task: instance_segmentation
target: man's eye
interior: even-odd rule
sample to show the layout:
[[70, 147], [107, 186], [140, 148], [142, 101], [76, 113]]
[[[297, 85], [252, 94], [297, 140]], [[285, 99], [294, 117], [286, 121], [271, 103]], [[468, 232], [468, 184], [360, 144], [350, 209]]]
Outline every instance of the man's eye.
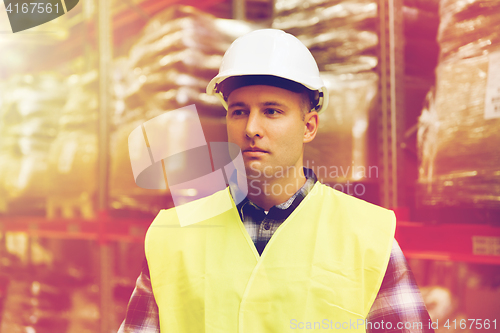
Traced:
[[240, 109], [236, 109], [238, 110], [233, 110], [231, 114], [234, 116], [240, 116], [245, 114], [245, 111]]
[[274, 109], [268, 108], [270, 109], [266, 109], [265, 112], [267, 114], [272, 115], [276, 115], [282, 112], [278, 111], [280, 110]]

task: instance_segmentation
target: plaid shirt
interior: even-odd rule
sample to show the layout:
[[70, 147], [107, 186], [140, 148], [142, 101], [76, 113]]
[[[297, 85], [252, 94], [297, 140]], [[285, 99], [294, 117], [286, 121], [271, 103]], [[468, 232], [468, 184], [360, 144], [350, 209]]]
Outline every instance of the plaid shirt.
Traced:
[[[431, 333], [435, 331], [429, 327], [430, 319], [414, 277], [396, 240], [394, 240], [390, 258], [383, 282], [366, 320], [367, 333]], [[280, 225], [293, 211], [311, 190], [317, 180], [312, 170], [304, 168], [307, 179], [305, 184], [290, 198], [285, 202], [273, 207], [267, 212], [246, 198], [237, 206], [241, 218], [260, 255], [268, 241]], [[160, 332], [158, 307], [153, 295], [147, 262], [145, 261], [128, 306], [126, 316], [119, 329], [118, 333], [151, 333]]]

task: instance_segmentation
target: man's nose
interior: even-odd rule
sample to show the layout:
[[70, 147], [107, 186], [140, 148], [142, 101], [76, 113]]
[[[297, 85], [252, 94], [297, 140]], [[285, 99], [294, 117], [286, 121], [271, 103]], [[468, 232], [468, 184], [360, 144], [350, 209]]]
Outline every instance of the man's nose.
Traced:
[[258, 112], [250, 112], [247, 122], [245, 132], [246, 130], [246, 136], [253, 140], [254, 137], [258, 137], [262, 138], [263, 136], [262, 121]]

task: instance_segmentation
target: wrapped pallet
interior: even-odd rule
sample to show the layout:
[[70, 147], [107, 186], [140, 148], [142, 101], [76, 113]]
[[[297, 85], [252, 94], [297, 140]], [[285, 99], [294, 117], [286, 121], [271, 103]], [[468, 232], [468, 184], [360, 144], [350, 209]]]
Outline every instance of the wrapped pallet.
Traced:
[[421, 160], [419, 175], [419, 192], [420, 200], [424, 205], [500, 208], [500, 128], [500, 2], [493, 0], [479, 0], [473, 1], [447, 0], [440, 3], [441, 24], [439, 28], [438, 41], [441, 48], [440, 61], [436, 71], [436, 89], [428, 94], [428, 105], [423, 111], [419, 121], [419, 148]]
[[225, 51], [234, 38], [223, 32], [217, 27], [217, 18], [188, 6], [172, 6], [152, 19], [145, 27], [141, 38], [132, 48], [129, 54], [126, 71], [124, 99], [127, 109], [133, 110], [139, 107], [145, 110], [157, 109], [166, 111], [176, 109], [189, 104], [196, 104], [201, 114], [208, 116], [225, 116], [225, 111], [220, 105], [216, 97], [206, 95], [204, 91], [210, 79], [216, 75]]
[[66, 98], [66, 91], [58, 76], [51, 74], [41, 74], [37, 75], [15, 76], [9, 80], [0, 112], [2, 119], [2, 126], [0, 130], [0, 174], [1, 202], [0, 207], [9, 212], [27, 212], [28, 210], [43, 211], [45, 203], [45, 198], [50, 191], [52, 186], [48, 177], [48, 162], [47, 158], [51, 145], [57, 134], [59, 117]]
[[[133, 45], [127, 58], [116, 63], [115, 90], [118, 101], [113, 119], [115, 128], [111, 138], [110, 190], [112, 207], [118, 209], [130, 209], [156, 213], [158, 209], [165, 208], [172, 204], [168, 188], [146, 189], [141, 188], [135, 183], [130, 161], [134, 158], [134, 147], [142, 145], [144, 142], [135, 142], [133, 138], [129, 140], [130, 133], [145, 122], [163, 114], [192, 104], [196, 106], [207, 141], [227, 141], [225, 122], [226, 112], [217, 97], [206, 95], [205, 90], [211, 78], [217, 75], [224, 53], [234, 39], [254, 28], [248, 24], [232, 20], [219, 19], [188, 6], [172, 6], [154, 17], [145, 27], [137, 43]], [[183, 141], [174, 136], [165, 145], [173, 144], [181, 145]]]
[[68, 98], [62, 110], [58, 123], [59, 127], [58, 134], [51, 146], [48, 156], [50, 189], [47, 206], [47, 213], [49, 217], [60, 214], [55, 210], [62, 210], [62, 216], [70, 218], [79, 215], [88, 218], [93, 218], [93, 207], [92, 200], [97, 190], [97, 177], [98, 139], [97, 135], [98, 105], [98, 76], [95, 70], [82, 75], [74, 75], [69, 77], [66, 82], [69, 89]]
[[339, 73], [350, 73], [374, 69], [377, 64], [377, 52], [378, 38], [376, 30], [377, 8], [377, 2], [373, 0], [315, 0], [299, 1], [277, 0], [275, 4], [276, 14], [273, 23], [273, 28], [284, 30], [296, 36], [308, 47], [315, 58], [321, 71], [333, 71]]

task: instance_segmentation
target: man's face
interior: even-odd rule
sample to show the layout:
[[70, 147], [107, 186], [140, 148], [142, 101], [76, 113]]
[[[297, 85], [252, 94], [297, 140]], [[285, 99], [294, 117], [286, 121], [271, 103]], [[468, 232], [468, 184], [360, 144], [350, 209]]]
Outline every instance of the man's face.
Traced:
[[303, 117], [303, 104], [301, 95], [284, 89], [271, 86], [259, 85], [255, 85], [238, 88], [229, 95], [228, 101], [227, 126], [229, 142], [235, 143], [241, 148], [245, 165], [247, 176], [255, 178], [272, 178], [291, 167], [295, 167], [297, 172], [301, 172], [303, 153], [303, 144], [312, 140], [306, 125], [310, 117]]

